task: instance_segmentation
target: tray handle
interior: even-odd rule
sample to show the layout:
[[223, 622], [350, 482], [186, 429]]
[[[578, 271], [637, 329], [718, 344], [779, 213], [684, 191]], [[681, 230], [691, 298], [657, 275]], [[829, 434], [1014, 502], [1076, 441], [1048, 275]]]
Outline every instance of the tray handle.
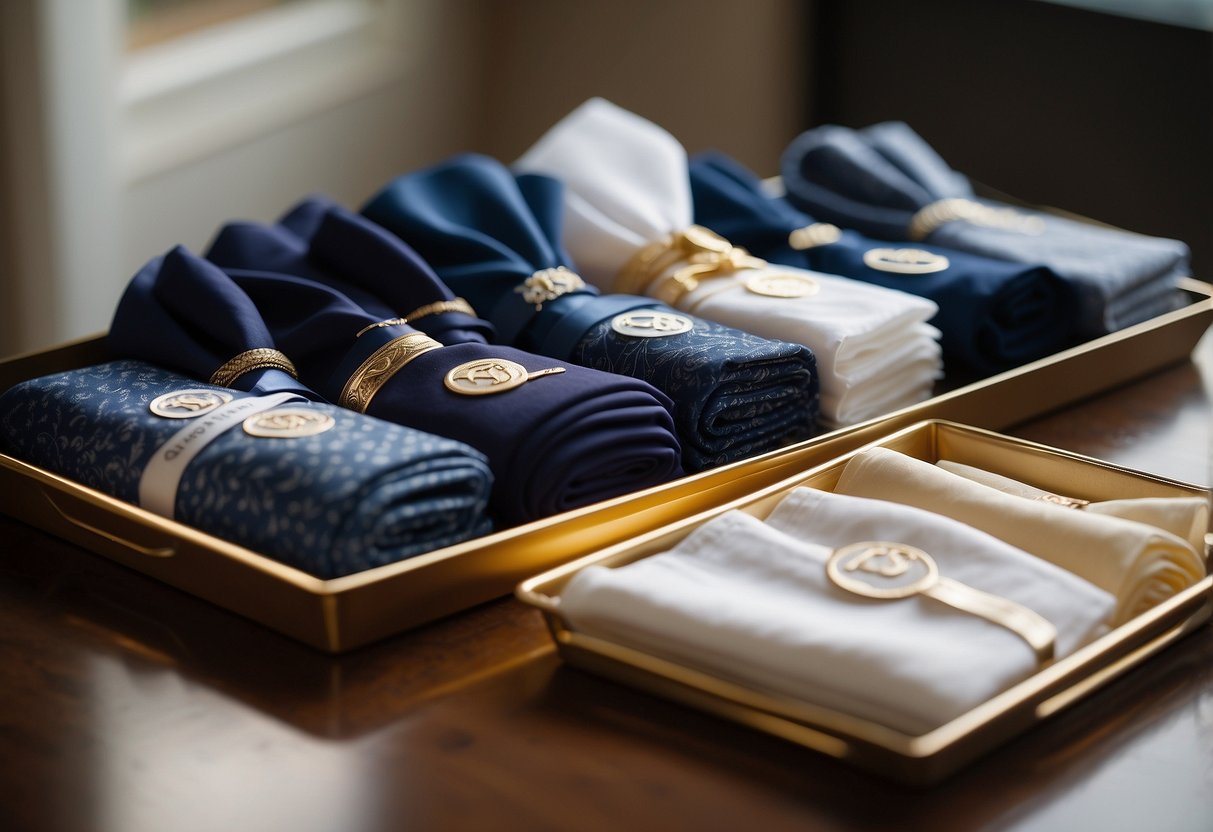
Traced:
[[87, 532], [123, 546], [143, 556], [157, 558], [169, 558], [177, 554], [175, 546], [151, 546], [142, 544], [129, 539], [107, 529], [101, 528], [73, 515], [66, 510], [44, 489], [39, 489], [45, 499], [59, 516], [68, 523]]

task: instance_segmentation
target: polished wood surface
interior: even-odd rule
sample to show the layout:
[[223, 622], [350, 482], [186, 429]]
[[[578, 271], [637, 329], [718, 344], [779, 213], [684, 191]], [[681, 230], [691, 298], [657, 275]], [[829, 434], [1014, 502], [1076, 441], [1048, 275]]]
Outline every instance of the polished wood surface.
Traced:
[[[991, 753], [942, 784], [925, 790], [896, 785], [795, 746], [566, 667], [557, 659], [538, 613], [506, 598], [341, 657], [327, 656], [18, 522], [0, 516], [0, 830], [179, 830], [616, 829], [1193, 830], [1213, 830], [1213, 626], [1206, 626], [1093, 697]], [[1213, 344], [1206, 339], [1196, 363], [1180, 365], [1085, 403], [1006, 432], [1189, 482], [1208, 483], [1213, 472]]]

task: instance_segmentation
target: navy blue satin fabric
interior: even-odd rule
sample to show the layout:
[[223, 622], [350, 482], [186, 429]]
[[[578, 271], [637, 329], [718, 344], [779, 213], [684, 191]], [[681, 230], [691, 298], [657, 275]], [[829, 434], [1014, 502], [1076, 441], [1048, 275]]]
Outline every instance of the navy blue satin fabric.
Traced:
[[[326, 579], [398, 561], [488, 533], [492, 529], [485, 511], [492, 477], [483, 456], [466, 445], [324, 404], [308, 403], [302, 407], [333, 417], [333, 428], [311, 436], [269, 439], [250, 436], [236, 424], [209, 443], [184, 469], [173, 502], [174, 519]], [[138, 504], [142, 474], [155, 455], [190, 420], [159, 418], [148, 409], [152, 400], [163, 394], [189, 389], [220, 389], [139, 361], [121, 360], [24, 381], [0, 395], [0, 450], [128, 502]]]
[[639, 308], [683, 315], [653, 299], [626, 295], [599, 296], [592, 285], [543, 303], [539, 311], [516, 290], [537, 271], [563, 266], [576, 271], [561, 244], [563, 186], [558, 180], [538, 175], [515, 175], [495, 159], [469, 154], [392, 181], [361, 209], [370, 218], [395, 233], [424, 257], [444, 282], [488, 316], [503, 340], [528, 351], [646, 380], [671, 397], [687, 469], [696, 470], [750, 456], [808, 435], [817, 413], [817, 381], [814, 358], [806, 347], [758, 337], [690, 316], [694, 326], [689, 332], [657, 338], [623, 336], [611, 328], [612, 317]]
[[[138, 359], [169, 368], [201, 380], [208, 380], [222, 365], [239, 354], [257, 348], [278, 348], [252, 300], [219, 270], [179, 246], [148, 262], [131, 280], [117, 306], [106, 341], [107, 348], [114, 356]], [[278, 392], [292, 392], [318, 402], [323, 397], [278, 368], [246, 372], [231, 383], [232, 388], [262, 395]]]
[[[324, 197], [314, 195], [289, 210], [276, 224], [230, 223], [222, 228], [207, 250], [207, 258], [223, 267], [260, 270], [304, 278], [329, 285], [360, 302], [384, 310], [386, 317], [403, 316], [432, 303], [454, 300], [455, 295], [414, 251], [391, 233]], [[494, 333], [487, 321], [460, 311], [447, 311], [413, 318], [411, 325], [443, 344], [474, 342], [487, 343]]]
[[695, 207], [695, 221], [768, 261], [835, 274], [930, 298], [940, 309], [931, 322], [940, 329], [946, 367], [952, 375], [996, 373], [1056, 352], [1076, 342], [1072, 312], [1075, 300], [1070, 286], [1046, 267], [1015, 263], [916, 242], [911, 247], [949, 258], [948, 269], [928, 274], [901, 274], [875, 269], [865, 263], [864, 254], [874, 248], [907, 248], [907, 244], [873, 240], [854, 230], [844, 230], [838, 242], [797, 250], [790, 245], [789, 234], [816, 221], [786, 201], [766, 195], [757, 176], [724, 154], [706, 153], [692, 158], [689, 167]]
[[[367, 414], [464, 442], [487, 455], [495, 480], [490, 510], [501, 526], [518, 524], [667, 481], [682, 474], [669, 398], [643, 381], [572, 365], [506, 347], [469, 342], [449, 345], [418, 356], [393, 375], [372, 399]], [[393, 310], [367, 295], [355, 300], [329, 282], [275, 272], [246, 262], [244, 268], [227, 266], [221, 271], [250, 297], [277, 344], [296, 363], [301, 379], [335, 402], [352, 371], [379, 346], [416, 329], [404, 324], [375, 328], [358, 337], [359, 330], [393, 316]], [[443, 380], [448, 371], [464, 363], [489, 358], [512, 360], [530, 371], [565, 366], [565, 373], [537, 379], [494, 395], [466, 396], [446, 390]], [[282, 254], [275, 245], [283, 227], [240, 223], [226, 226], [218, 236], [225, 253], [267, 251]]]
[[[920, 209], [945, 198], [969, 199], [1002, 210], [1009, 205], [975, 198], [971, 184], [904, 123], [888, 122], [856, 130], [828, 124], [808, 131], [793, 140], [782, 155], [780, 171], [789, 201], [818, 218], [882, 239], [907, 240], [912, 219]], [[1188, 248], [1179, 241], [1144, 236], [1017, 208], [1020, 217], [1030, 217], [1039, 227], [1033, 232], [961, 221], [945, 222], [929, 233], [928, 241], [946, 247], [1011, 261], [1046, 266], [1071, 283], [1075, 293], [1077, 328], [1082, 339], [1108, 333], [1177, 307], [1182, 298], [1174, 287], [1177, 278], [1190, 273]]]

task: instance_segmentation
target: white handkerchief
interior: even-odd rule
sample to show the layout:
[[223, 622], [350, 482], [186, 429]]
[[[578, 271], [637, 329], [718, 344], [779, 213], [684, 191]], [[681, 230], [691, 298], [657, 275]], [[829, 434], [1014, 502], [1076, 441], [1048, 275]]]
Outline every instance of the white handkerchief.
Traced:
[[[1196, 497], [1175, 498], [1132, 498], [1090, 502], [1081, 509], [1086, 512], [1120, 517], [1160, 528], [1188, 541], [1198, 553], [1203, 551], [1209, 518], [1209, 501]], [[947, 460], [940, 460], [935, 465], [952, 473], [1010, 494], [1034, 500], [1055, 495], [1049, 492], [1019, 481], [979, 468]]]
[[834, 491], [915, 506], [960, 520], [1063, 568], [1112, 593], [1118, 599], [1113, 624], [1121, 623], [1200, 581], [1205, 575], [1204, 561], [1187, 541], [1160, 529], [1120, 517], [1092, 514], [1009, 494], [945, 471], [935, 465], [884, 448], [873, 448], [856, 455], [847, 464]]
[[[780, 507], [768, 525], [743, 512], [729, 512], [697, 529], [672, 550], [616, 569], [590, 567], [577, 574], [560, 595], [561, 613], [574, 629], [632, 647], [752, 688], [835, 709], [914, 736], [946, 723], [1036, 671], [1035, 654], [1017, 634], [997, 624], [922, 596], [881, 602], [847, 593], [830, 583], [824, 569], [833, 547], [817, 542], [817, 495], [811, 494]], [[945, 576], [967, 576], [992, 593], [1033, 599], [1035, 611], [1046, 610], [1056, 618], [1059, 654], [1097, 635], [1113, 603], [1109, 596], [1070, 576], [1054, 582], [1059, 572], [975, 530], [927, 513], [906, 508], [890, 526], [878, 507], [860, 507], [860, 515], [827, 532], [864, 539], [905, 533], [928, 545]], [[838, 497], [830, 502], [829, 511], [850, 511], [864, 501]]]
[[[781, 266], [739, 271], [731, 277], [715, 277], [674, 301], [674, 305], [693, 314], [762, 336], [808, 345], [817, 357], [821, 384], [823, 421], [836, 425], [849, 424], [926, 399], [942, 371], [937, 330], [924, 324], [938, 311], [933, 301], [836, 276]], [[685, 150], [673, 136], [655, 124], [601, 99], [591, 99], [560, 121], [514, 164], [516, 169], [560, 178], [566, 183], [563, 240], [581, 275], [605, 292], [615, 291], [615, 277], [642, 247], [692, 226], [693, 206]], [[799, 298], [773, 297], [748, 291], [744, 285], [753, 278], [790, 274], [816, 282], [815, 294]]]

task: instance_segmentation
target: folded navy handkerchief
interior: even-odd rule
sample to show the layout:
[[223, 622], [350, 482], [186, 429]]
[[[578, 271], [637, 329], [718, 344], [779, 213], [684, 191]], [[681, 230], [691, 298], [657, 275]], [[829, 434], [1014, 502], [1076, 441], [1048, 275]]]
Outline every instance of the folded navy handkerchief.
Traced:
[[883, 239], [926, 241], [942, 246], [1021, 263], [1045, 265], [1073, 285], [1077, 300], [1077, 324], [1080, 337], [1092, 337], [1119, 329], [1176, 308], [1181, 300], [1174, 281], [1189, 274], [1189, 250], [1183, 242], [1146, 236], [977, 199], [969, 181], [954, 170], [911, 128], [902, 122], [885, 122], [858, 131], [830, 124], [812, 129], [795, 138], [782, 155], [781, 173], [789, 200], [815, 217]]

